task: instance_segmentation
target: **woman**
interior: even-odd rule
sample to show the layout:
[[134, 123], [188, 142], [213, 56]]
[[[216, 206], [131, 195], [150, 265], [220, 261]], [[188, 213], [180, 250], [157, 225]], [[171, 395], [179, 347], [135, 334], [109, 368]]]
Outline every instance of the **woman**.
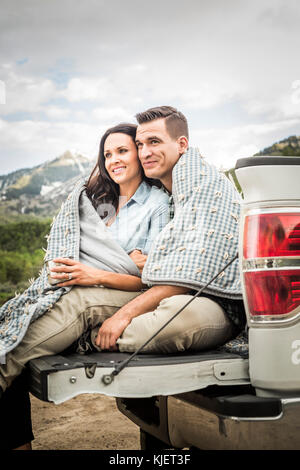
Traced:
[[[101, 218], [105, 221], [108, 231], [124, 250], [137, 264], [141, 271], [152, 242], [168, 221], [168, 197], [165, 192], [158, 188], [153, 181], [145, 177], [144, 173], [139, 161], [135, 142], [136, 126], [132, 124], [121, 124], [106, 131], [101, 140], [98, 161], [92, 173], [86, 186], [86, 194]], [[139, 277], [113, 273], [93, 268], [95, 255], [87, 252], [91, 250], [85, 237], [81, 235], [81, 249], [80, 256], [82, 263], [75, 262], [74, 260], [60, 258], [52, 260], [56, 263], [61, 263], [68, 266], [52, 268], [51, 278], [59, 280], [66, 278], [61, 272], [70, 274], [73, 278], [57, 285], [61, 287], [75, 285], [87, 285], [100, 284], [108, 287], [129, 290], [139, 290], [143, 286]], [[81, 200], [82, 206], [82, 211], [86, 211]]]
[[[50, 233], [45, 261], [54, 261], [54, 267], [49, 268], [50, 281], [53, 285], [54, 295], [48, 283], [48, 292], [55, 302], [68, 296], [71, 286], [103, 286], [136, 293], [141, 290], [142, 286], [140, 275], [152, 242], [155, 237], [168, 221], [168, 195], [146, 178], [139, 162], [135, 140], [136, 126], [132, 124], [121, 124], [108, 130], [101, 139], [97, 164], [85, 186], [73, 191], [78, 194], [79, 224], [80, 230], [79, 241], [71, 237], [67, 247], [62, 246], [53, 227]], [[22, 350], [22, 344], [27, 341], [29, 336], [44, 317], [51, 317], [52, 309], [49, 314], [43, 310], [46, 304], [44, 299], [44, 303], [39, 306], [42, 317], [37, 319], [33, 316], [33, 320], [20, 344], [10, 350], [6, 355], [7, 363], [0, 366], [0, 389], [6, 390], [0, 403], [0, 408], [5, 403], [6, 415], [20, 422], [13, 426], [13, 436], [6, 435], [8, 427], [2, 422], [1, 429], [5, 432], [6, 448], [13, 448], [25, 444], [25, 448], [30, 448], [29, 441], [33, 439], [28, 421], [28, 410], [29, 402], [22, 386], [9, 388], [11, 383], [20, 373], [28, 360]], [[54, 227], [67, 237], [69, 227], [65, 231], [63, 223], [69, 211], [67, 201], [56, 220]], [[24, 413], [15, 412], [16, 393], [22, 397]], [[57, 256], [51, 259], [51, 254], [56, 253], [65, 248], [71, 256]], [[66, 340], [60, 352], [77, 339], [79, 334], [72, 341]], [[33, 304], [35, 310], [39, 300], [35, 298]], [[77, 225], [72, 218], [71, 227]], [[78, 257], [75, 248], [78, 244]], [[25, 421], [21, 422], [23, 414]], [[9, 369], [13, 363], [13, 370]], [[40, 355], [37, 351], [36, 358]], [[50, 351], [46, 354], [54, 354]]]

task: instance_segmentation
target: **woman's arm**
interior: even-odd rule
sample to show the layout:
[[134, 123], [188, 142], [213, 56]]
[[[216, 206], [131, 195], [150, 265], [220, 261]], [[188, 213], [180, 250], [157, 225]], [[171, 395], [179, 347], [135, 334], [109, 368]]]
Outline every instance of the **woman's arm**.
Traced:
[[[64, 265], [51, 268], [51, 277], [55, 279], [62, 279], [63, 281], [56, 286], [60, 287], [78, 285], [86, 286], [99, 285], [106, 287], [122, 290], [131, 291], [138, 291], [142, 289], [143, 285], [141, 279], [136, 276], [109, 272], [91, 267], [77, 261], [67, 258], [58, 258], [53, 260], [54, 262], [63, 264]], [[67, 281], [66, 277], [71, 277]]]

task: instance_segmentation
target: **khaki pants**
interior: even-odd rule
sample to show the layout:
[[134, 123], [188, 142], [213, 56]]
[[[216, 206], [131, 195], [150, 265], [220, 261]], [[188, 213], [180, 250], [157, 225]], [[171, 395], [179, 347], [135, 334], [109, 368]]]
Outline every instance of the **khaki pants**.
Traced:
[[[61, 298], [50, 311], [46, 313], [30, 325], [21, 343], [6, 356], [6, 364], [0, 366], [0, 385], [4, 391], [22, 371], [27, 362], [35, 358], [47, 355], [54, 355], [63, 351], [81, 336], [88, 328], [92, 329], [92, 338], [93, 344], [98, 332], [99, 326], [106, 318], [111, 316], [121, 307], [137, 296], [141, 292], [128, 292], [98, 287], [83, 287], [77, 286]], [[230, 322], [221, 307], [210, 299], [202, 297], [196, 299], [185, 309], [153, 340], [146, 346], [143, 352], [148, 353], [168, 353], [187, 350], [201, 350], [215, 347], [225, 342], [232, 337], [233, 329]], [[133, 352], [149, 338], [190, 299], [190, 295], [177, 295], [162, 300], [156, 310], [139, 316], [133, 319], [117, 342], [121, 352]]]

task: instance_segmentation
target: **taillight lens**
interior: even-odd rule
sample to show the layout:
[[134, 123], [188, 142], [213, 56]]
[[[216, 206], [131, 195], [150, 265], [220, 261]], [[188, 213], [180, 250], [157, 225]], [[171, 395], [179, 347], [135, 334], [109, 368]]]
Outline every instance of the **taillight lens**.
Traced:
[[249, 312], [251, 317], [260, 317], [264, 319], [269, 316], [289, 315], [294, 311], [298, 313], [300, 305], [300, 212], [279, 212], [273, 213], [263, 212], [245, 216], [243, 244], [243, 274]]
[[279, 315], [288, 314], [297, 308], [300, 304], [300, 270], [278, 270], [272, 271], [248, 272], [244, 273], [245, 285], [249, 309], [252, 316], [271, 315]]
[[245, 220], [244, 237], [244, 258], [276, 257], [289, 256], [300, 256], [300, 213], [285, 213], [281, 214], [258, 214], [247, 216]]

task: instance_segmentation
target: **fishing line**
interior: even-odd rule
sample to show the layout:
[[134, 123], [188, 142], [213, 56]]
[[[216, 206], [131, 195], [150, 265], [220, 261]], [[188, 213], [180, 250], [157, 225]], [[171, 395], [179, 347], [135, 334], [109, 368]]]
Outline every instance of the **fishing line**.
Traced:
[[180, 313], [196, 298], [225, 270], [238, 258], [238, 254], [236, 254], [235, 257], [230, 260], [216, 275], [207, 282], [207, 284], [197, 291], [191, 299], [182, 307], [155, 333], [141, 346], [128, 358], [119, 364], [114, 365], [115, 369], [109, 374], [104, 374], [101, 379], [104, 384], [107, 385], [111, 384], [115, 376], [119, 374], [138, 353], [151, 341]]

